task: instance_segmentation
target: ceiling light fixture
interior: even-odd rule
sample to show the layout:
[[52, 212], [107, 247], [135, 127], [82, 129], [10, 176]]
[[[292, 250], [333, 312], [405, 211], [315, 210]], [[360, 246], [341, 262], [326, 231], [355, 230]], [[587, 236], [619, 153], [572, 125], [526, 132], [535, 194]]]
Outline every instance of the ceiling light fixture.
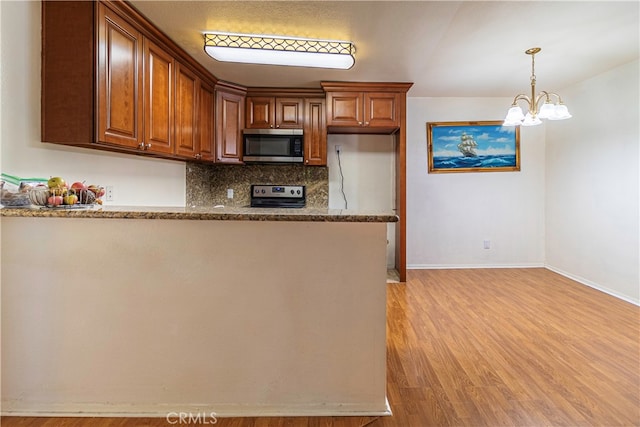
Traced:
[[218, 61], [278, 65], [343, 69], [350, 69], [354, 64], [355, 45], [348, 41], [326, 40], [280, 36], [207, 32], [204, 36], [204, 49], [207, 54]]
[[[536, 96], [535, 54], [542, 50], [538, 46], [525, 51], [526, 54], [531, 55], [532, 61], [531, 88], [531, 97], [524, 94], [520, 94], [515, 97], [511, 107], [508, 111], [503, 126], [514, 126], [518, 125], [529, 126], [537, 125], [543, 122], [539, 119], [560, 120], [567, 119], [572, 117], [567, 108], [558, 94], [552, 92], [542, 91]], [[516, 103], [521, 100], [526, 101], [529, 107], [526, 117], [522, 110]], [[544, 99], [544, 103], [539, 107], [540, 102]], [[555, 97], [555, 103], [552, 102], [552, 97]]]

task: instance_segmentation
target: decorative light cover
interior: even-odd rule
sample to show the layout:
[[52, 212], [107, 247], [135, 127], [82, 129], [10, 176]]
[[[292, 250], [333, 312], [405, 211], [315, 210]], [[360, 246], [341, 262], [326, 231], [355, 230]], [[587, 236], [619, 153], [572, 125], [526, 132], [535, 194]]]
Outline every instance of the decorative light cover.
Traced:
[[[508, 111], [503, 126], [516, 126], [518, 125], [529, 126], [537, 125], [543, 122], [539, 119], [560, 120], [567, 119], [572, 117], [567, 108], [558, 94], [551, 92], [541, 91], [536, 97], [535, 54], [541, 51], [542, 48], [536, 47], [525, 51], [526, 54], [531, 55], [532, 61], [531, 88], [531, 97], [521, 93], [515, 97], [511, 107]], [[529, 109], [526, 115], [516, 103], [523, 99], [528, 105]], [[544, 104], [539, 108], [538, 106], [544, 98]], [[557, 100], [554, 104], [552, 101], [552, 96]]]
[[204, 49], [207, 54], [218, 61], [276, 65], [328, 68], [337, 69], [350, 69], [354, 64], [355, 45], [351, 42], [345, 41], [312, 39], [282, 36], [225, 33], [221, 32], [209, 32], [204, 34]]

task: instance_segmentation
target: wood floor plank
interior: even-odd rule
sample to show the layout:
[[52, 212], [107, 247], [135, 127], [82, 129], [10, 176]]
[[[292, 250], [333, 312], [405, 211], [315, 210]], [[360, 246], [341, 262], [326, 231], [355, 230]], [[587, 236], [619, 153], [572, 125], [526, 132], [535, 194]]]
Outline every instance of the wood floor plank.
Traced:
[[[316, 427], [541, 426], [640, 426], [640, 308], [578, 283], [545, 269], [473, 269], [469, 270], [409, 270], [407, 284], [387, 284], [387, 394], [394, 415], [389, 417], [307, 417], [219, 418], [216, 425], [227, 427]], [[2, 427], [149, 427], [170, 426], [164, 418], [70, 418], [2, 417]]]

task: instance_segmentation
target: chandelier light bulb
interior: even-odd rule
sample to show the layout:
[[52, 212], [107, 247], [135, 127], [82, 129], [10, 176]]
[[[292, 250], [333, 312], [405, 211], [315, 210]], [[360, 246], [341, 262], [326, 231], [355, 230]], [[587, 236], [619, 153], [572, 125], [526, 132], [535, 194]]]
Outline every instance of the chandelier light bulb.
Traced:
[[553, 114], [548, 118], [551, 120], [562, 120], [567, 119], [572, 117], [572, 116], [569, 112], [567, 107], [563, 104], [559, 104], [554, 106], [554, 110]]
[[505, 121], [506, 122], [512, 123], [511, 126], [513, 125], [520, 124], [521, 122], [524, 118], [525, 117], [523, 113], [521, 108], [518, 106], [512, 106], [508, 111]]
[[537, 116], [533, 115], [529, 112], [530, 113], [527, 113], [524, 119], [521, 124], [523, 125], [521, 126], [533, 126], [538, 125], [542, 123], [540, 119]]
[[553, 116], [555, 115], [556, 109], [555, 105], [550, 102], [545, 102], [540, 109], [538, 116], [541, 119], [549, 119]]

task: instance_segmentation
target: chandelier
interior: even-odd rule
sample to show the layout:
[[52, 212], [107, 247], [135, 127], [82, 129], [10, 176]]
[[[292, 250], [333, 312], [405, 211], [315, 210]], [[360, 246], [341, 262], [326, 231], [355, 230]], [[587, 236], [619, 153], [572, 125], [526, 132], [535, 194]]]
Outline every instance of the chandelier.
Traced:
[[351, 68], [354, 64], [355, 45], [350, 41], [327, 40], [269, 35], [241, 34], [214, 32], [206, 32], [204, 36], [204, 49], [207, 54], [218, 61], [260, 64], [346, 69]]
[[[531, 95], [530, 97], [525, 94], [520, 94], [515, 97], [503, 124], [505, 126], [518, 126], [516, 125], [530, 126], [537, 125], [543, 122], [539, 119], [562, 120], [572, 117], [567, 108], [558, 94], [552, 92], [542, 91], [536, 95], [535, 55], [542, 50], [538, 46], [525, 51], [526, 54], [531, 55], [532, 62], [531, 83]], [[528, 105], [528, 111], [525, 116], [522, 109], [516, 104], [523, 99]], [[545, 102], [540, 106], [541, 101]]]

